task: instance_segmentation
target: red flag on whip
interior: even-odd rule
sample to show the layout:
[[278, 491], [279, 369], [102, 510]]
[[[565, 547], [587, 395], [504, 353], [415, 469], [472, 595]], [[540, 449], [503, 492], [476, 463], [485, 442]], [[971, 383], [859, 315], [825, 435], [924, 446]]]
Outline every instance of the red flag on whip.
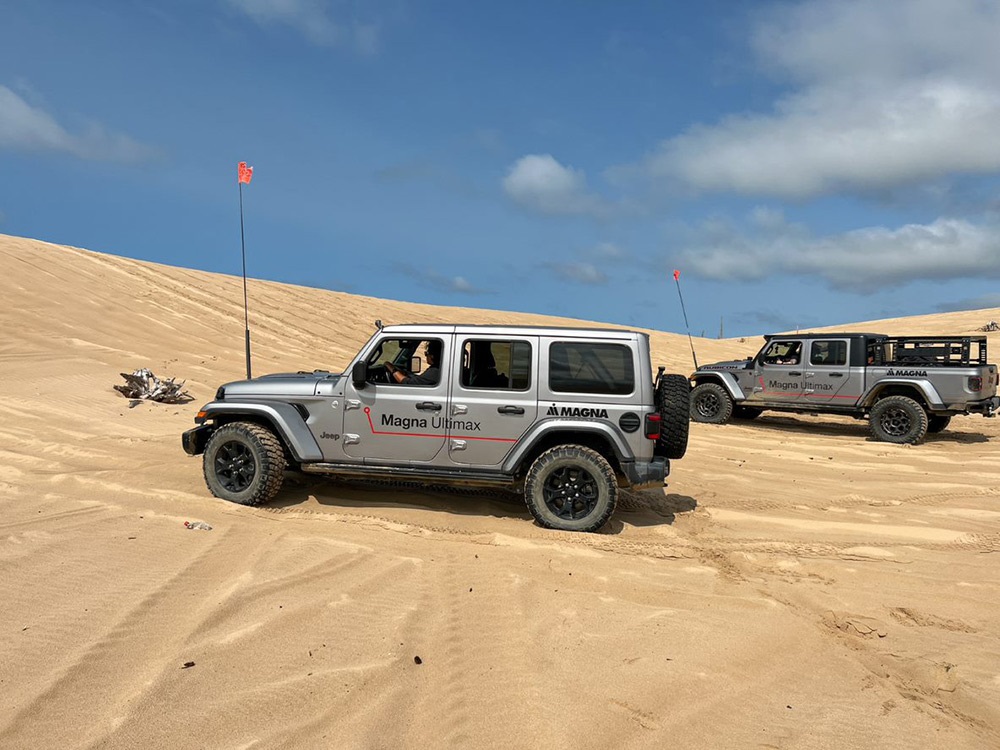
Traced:
[[673, 277], [675, 281], [684, 319], [686, 329], [692, 354], [695, 370], [699, 369], [691, 335], [685, 306], [679, 282], [680, 275], [680, 271], [676, 269], [673, 272]]
[[242, 184], [250, 184], [253, 174], [253, 167], [248, 166], [246, 162], [238, 162], [238, 171], [239, 202], [240, 210], [241, 250], [243, 273], [244, 308], [245, 314], [245, 344], [247, 379], [251, 379], [251, 348], [248, 315], [248, 305], [245, 248], [244, 222], [243, 215]]

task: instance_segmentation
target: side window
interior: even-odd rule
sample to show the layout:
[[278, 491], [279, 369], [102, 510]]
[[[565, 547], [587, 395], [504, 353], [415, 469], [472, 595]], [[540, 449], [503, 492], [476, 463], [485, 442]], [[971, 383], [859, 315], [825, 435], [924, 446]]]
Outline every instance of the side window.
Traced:
[[467, 340], [463, 345], [463, 365], [461, 375], [461, 385], [468, 388], [515, 390], [526, 390], [530, 387], [531, 347], [529, 343], [523, 341]]
[[440, 362], [443, 352], [443, 342], [439, 339], [413, 339], [387, 338], [380, 341], [367, 359], [369, 382], [396, 385], [437, 385], [440, 381]]
[[771, 342], [763, 354], [762, 361], [764, 365], [798, 365], [801, 361], [801, 352], [802, 346], [800, 341], [780, 341], [776, 340]]
[[549, 389], [554, 392], [623, 395], [631, 394], [635, 387], [635, 374], [631, 349], [625, 345], [569, 342], [555, 342], [549, 347]]
[[810, 362], [812, 365], [843, 366], [847, 364], [847, 342], [840, 340], [832, 340], [830, 341], [813, 341], [811, 347]]

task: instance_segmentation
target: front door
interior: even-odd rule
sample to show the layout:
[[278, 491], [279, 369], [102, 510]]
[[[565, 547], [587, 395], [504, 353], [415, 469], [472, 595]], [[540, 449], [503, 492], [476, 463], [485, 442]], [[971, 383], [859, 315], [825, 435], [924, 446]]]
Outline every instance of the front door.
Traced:
[[[369, 378], [364, 388], [357, 388], [350, 380], [345, 387], [343, 449], [348, 456], [363, 459], [364, 463], [429, 463], [439, 454], [445, 443], [452, 337], [436, 335], [426, 338], [387, 336], [378, 342], [367, 359]], [[435, 355], [427, 353], [440, 351], [440, 362], [434, 362]], [[419, 371], [410, 372], [412, 366]]]
[[803, 400], [804, 384], [804, 371], [802, 358], [804, 350], [803, 339], [784, 338], [773, 339], [759, 356], [755, 366], [755, 383], [747, 403], [762, 407], [799, 404]]
[[538, 337], [506, 337], [500, 338], [464, 336], [458, 335], [451, 370], [458, 375], [454, 380], [449, 411], [448, 442], [449, 458], [454, 463], [487, 467], [497, 467], [520, 438], [534, 422], [537, 414], [537, 377]]

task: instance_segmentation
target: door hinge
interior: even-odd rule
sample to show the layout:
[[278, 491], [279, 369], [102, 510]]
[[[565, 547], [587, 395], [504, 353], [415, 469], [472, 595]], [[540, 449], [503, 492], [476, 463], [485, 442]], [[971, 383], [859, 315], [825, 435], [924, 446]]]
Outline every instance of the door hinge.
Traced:
[[343, 435], [342, 444], [345, 445], [357, 444], [360, 443], [360, 436], [357, 434], [352, 434], [348, 433]]

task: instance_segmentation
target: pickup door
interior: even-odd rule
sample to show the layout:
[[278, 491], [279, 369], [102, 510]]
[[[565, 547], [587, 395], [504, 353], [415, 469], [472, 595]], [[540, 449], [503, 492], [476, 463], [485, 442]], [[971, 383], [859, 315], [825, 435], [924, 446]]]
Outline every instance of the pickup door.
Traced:
[[846, 407], [854, 405], [860, 396], [864, 386], [864, 371], [862, 367], [851, 368], [850, 345], [861, 345], [848, 339], [822, 339], [809, 341], [809, 349], [803, 376], [804, 382], [803, 401], [807, 403]]
[[804, 365], [802, 358], [806, 343], [804, 339], [790, 338], [775, 339], [770, 341], [757, 357], [755, 363], [755, 383], [745, 403], [763, 408], [782, 405], [798, 405], [807, 400], [803, 397], [804, 385]]

